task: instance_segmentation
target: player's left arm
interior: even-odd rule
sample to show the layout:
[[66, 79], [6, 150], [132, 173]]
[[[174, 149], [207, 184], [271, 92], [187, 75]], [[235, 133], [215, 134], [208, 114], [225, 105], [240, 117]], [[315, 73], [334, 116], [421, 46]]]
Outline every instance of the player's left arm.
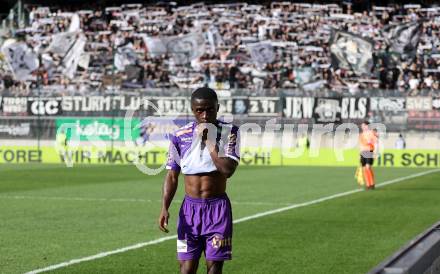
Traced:
[[222, 157], [218, 156], [219, 152], [218, 146], [215, 146], [215, 148], [210, 150], [210, 154], [214, 164], [219, 172], [221, 173], [227, 178], [231, 177], [235, 171], [238, 165], [237, 161], [228, 157]]
[[212, 160], [218, 171], [224, 175], [227, 178], [231, 177], [234, 173], [239, 163], [240, 159], [239, 153], [240, 145], [239, 147], [240, 139], [238, 135], [238, 130], [234, 130], [229, 134], [228, 139], [224, 147], [222, 148], [221, 153], [219, 153], [220, 149], [217, 143], [212, 142], [212, 140], [207, 139], [207, 144]]

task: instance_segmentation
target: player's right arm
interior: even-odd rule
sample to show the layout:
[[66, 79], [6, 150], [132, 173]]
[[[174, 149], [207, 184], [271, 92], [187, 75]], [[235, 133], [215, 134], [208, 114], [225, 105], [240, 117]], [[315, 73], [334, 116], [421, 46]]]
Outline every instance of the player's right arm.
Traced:
[[170, 169], [168, 171], [164, 182], [162, 196], [162, 207], [158, 222], [160, 230], [167, 233], [169, 231], [167, 227], [168, 226], [169, 212], [168, 210], [170, 206], [177, 189], [178, 185], [178, 177], [181, 171]]
[[160, 215], [158, 221], [159, 229], [164, 232], [168, 233], [168, 227], [169, 212], [168, 210], [170, 206], [177, 189], [178, 185], [178, 177], [180, 173], [180, 156], [178, 140], [175, 136], [171, 136], [171, 140], [168, 153], [168, 158], [166, 167], [168, 171], [165, 177], [162, 192], [162, 207]]

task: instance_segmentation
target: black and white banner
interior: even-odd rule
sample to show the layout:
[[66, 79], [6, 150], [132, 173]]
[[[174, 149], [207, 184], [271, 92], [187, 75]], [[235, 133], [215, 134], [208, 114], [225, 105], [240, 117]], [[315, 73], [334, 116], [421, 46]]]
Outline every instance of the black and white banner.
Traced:
[[176, 64], [186, 64], [199, 57], [205, 52], [205, 40], [203, 34], [198, 32], [194, 33], [190, 33], [185, 35], [178, 36], [158, 37], [154, 37], [142, 36], [143, 39], [148, 48], [149, 54], [154, 57], [167, 53], [171, 55], [173, 59]]
[[259, 117], [274, 117], [278, 115], [278, 108], [280, 100], [278, 97], [249, 97], [244, 96], [240, 97], [234, 97], [225, 99], [219, 98], [220, 109], [219, 113], [224, 114], [243, 115]]
[[217, 27], [216, 27], [212, 25], [212, 26], [209, 27], [207, 33], [206, 31], [207, 40], [209, 43], [210, 47], [210, 51], [213, 53], [215, 53], [216, 48], [222, 44], [223, 43], [223, 39]]
[[410, 111], [412, 110], [421, 111], [427, 111], [432, 110], [433, 106], [432, 97], [407, 97], [406, 100], [406, 109]]
[[373, 50], [374, 50], [372, 41], [349, 32], [339, 31], [333, 31], [330, 43], [330, 49], [332, 57], [332, 66], [335, 68], [342, 68], [353, 71], [358, 74], [362, 74], [363, 73], [368, 74], [371, 70], [373, 66]]
[[87, 40], [84, 34], [80, 33], [77, 38], [73, 45], [73, 47], [68, 51], [63, 59], [63, 68], [64, 66], [63, 73], [64, 75], [71, 79], [74, 78], [81, 56], [84, 51], [84, 50]]
[[64, 112], [62, 112], [61, 103], [61, 98], [52, 98], [42, 99], [34, 98], [30, 98], [27, 102], [27, 110], [29, 115], [43, 116], [47, 116], [60, 115]]
[[429, 111], [433, 109], [440, 109], [440, 98], [433, 97], [424, 96], [426, 97], [370, 97], [370, 109], [373, 111], [396, 111], [394, 112], [403, 111]]
[[50, 53], [59, 55], [60, 56], [65, 56], [68, 52], [73, 46], [77, 39], [78, 33], [79, 32], [64, 32], [62, 33], [55, 34], [52, 36], [52, 40], [49, 46], [45, 51]]
[[132, 43], [128, 43], [128, 44], [121, 46], [116, 49], [116, 51], [114, 59], [114, 64], [118, 71], [124, 71], [126, 67], [126, 66], [135, 64], [138, 58]]
[[144, 35], [142, 37], [144, 42], [147, 46], [148, 50], [148, 54], [152, 57], [157, 57], [167, 53], [167, 48], [165, 42], [164, 44], [164, 40], [159, 37], [151, 37]]
[[392, 25], [385, 28], [382, 32], [385, 39], [390, 48], [390, 51], [398, 54], [402, 57], [406, 59], [415, 56], [417, 48], [420, 38], [422, 31], [423, 26], [421, 22], [409, 22], [409, 23], [397, 25]]
[[[366, 119], [391, 125], [395, 125], [399, 128], [406, 128], [406, 121], [411, 119], [411, 126], [420, 128], [422, 124], [432, 124], [431, 128], [435, 128], [431, 115], [440, 112], [440, 97], [342, 97], [307, 97], [303, 96], [273, 97], [231, 96], [233, 97], [219, 97], [220, 110], [218, 115], [229, 114], [244, 118], [264, 119], [270, 117], [280, 117], [306, 123], [320, 123], [359, 122]], [[131, 110], [136, 111], [136, 115], [154, 117], [192, 115], [190, 99], [186, 96], [165, 97], [157, 96], [72, 96], [40, 98], [36, 97], [0, 97], [0, 116], [12, 117], [17, 116], [55, 116], [59, 115], [80, 117], [85, 116], [124, 116], [126, 112]]]
[[22, 115], [27, 113], [27, 106], [28, 98], [26, 97], [0, 97], [0, 109], [5, 116], [16, 115]]
[[369, 98], [364, 97], [362, 98], [356, 98], [352, 97], [348, 98], [325, 98], [303, 97], [286, 97], [283, 111], [286, 118], [299, 119], [313, 119], [314, 122], [319, 123], [330, 123], [365, 119], [367, 117], [369, 109]]
[[33, 52], [31, 48], [27, 46], [27, 44], [23, 42], [18, 42], [13, 39], [9, 39], [5, 41], [1, 48], [1, 52], [4, 56], [7, 63], [13, 73], [13, 75], [16, 80], [22, 81], [26, 80], [30, 77], [32, 72], [38, 68], [39, 62], [37, 54]]
[[233, 105], [232, 108], [232, 113], [238, 115], [246, 115], [249, 111], [249, 100], [246, 98], [236, 98], [227, 101], [231, 101]]
[[[156, 116], [180, 115], [188, 114], [192, 115], [191, 106], [189, 98], [185, 97], [155, 97], [151, 98], [144, 98], [143, 101], [145, 103], [149, 102], [147, 110], [153, 115]], [[145, 110], [145, 104], [144, 107]]]
[[440, 97], [433, 97], [432, 100], [432, 108], [435, 110], [440, 110]]
[[275, 59], [275, 53], [273, 48], [271, 44], [267, 42], [263, 42], [259, 43], [256, 43], [247, 45], [249, 51], [253, 62], [257, 65], [260, 66], [265, 64], [272, 63]]
[[[43, 60], [43, 63], [47, 68], [52, 67], [55, 69], [60, 70], [56, 65], [55, 67], [52, 57], [48, 54], [55, 54], [61, 57], [62, 59], [61, 73], [67, 77], [73, 79], [77, 70], [77, 68], [80, 62], [87, 40], [86, 36], [75, 26], [75, 27], [71, 29], [77, 29], [74, 31], [60, 33], [53, 35], [51, 43], [42, 56]], [[72, 23], [76, 24], [75, 22]]]
[[201, 56], [205, 51], [205, 41], [202, 33], [192, 33], [185, 35], [181, 36], [177, 36], [168, 38], [166, 42], [167, 50], [172, 56], [176, 64], [186, 64], [195, 59]]
[[406, 108], [406, 98], [400, 97], [371, 97], [370, 100], [370, 109], [373, 111], [404, 111]]
[[251, 116], [258, 116], [265, 117], [274, 116], [278, 116], [279, 111], [280, 99], [277, 97], [249, 97], [249, 104], [248, 115]]
[[312, 82], [314, 79], [315, 70], [311, 67], [304, 67], [302, 68], [298, 68], [294, 70], [295, 74], [295, 82], [300, 85], [303, 86], [308, 83]]

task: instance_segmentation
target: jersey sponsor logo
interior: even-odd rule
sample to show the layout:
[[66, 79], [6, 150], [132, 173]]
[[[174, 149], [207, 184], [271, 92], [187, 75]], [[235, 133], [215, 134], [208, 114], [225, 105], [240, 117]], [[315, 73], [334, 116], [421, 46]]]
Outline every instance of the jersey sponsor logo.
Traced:
[[177, 252], [184, 253], [188, 252], [187, 251], [187, 240], [179, 240], [178, 238], [177, 243]]

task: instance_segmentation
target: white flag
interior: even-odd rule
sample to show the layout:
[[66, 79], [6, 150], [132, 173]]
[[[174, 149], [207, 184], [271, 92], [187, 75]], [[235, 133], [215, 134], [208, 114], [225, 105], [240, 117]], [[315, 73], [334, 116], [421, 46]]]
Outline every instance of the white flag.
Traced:
[[78, 66], [84, 69], [87, 69], [89, 67], [90, 57], [90, 53], [83, 53], [80, 57], [78, 64]]
[[15, 79], [22, 81], [28, 79], [32, 72], [39, 68], [39, 62], [37, 54], [33, 52], [31, 48], [27, 46], [27, 44], [23, 42], [17, 42], [13, 39], [8, 39], [3, 45], [1, 49], [6, 61], [10, 67], [13, 73]]
[[373, 66], [373, 51], [374, 49], [372, 41], [368, 39], [349, 32], [342, 31], [337, 31], [333, 32], [330, 43], [330, 51], [332, 55], [332, 65], [335, 69], [340, 68], [351, 70], [357, 74], [361, 74], [363, 73], [368, 74], [371, 70]]
[[78, 14], [76, 12], [71, 18], [71, 22], [69, 27], [68, 32], [75, 32], [80, 30], [80, 19]]
[[210, 26], [207, 32], [207, 36], [210, 47], [211, 52], [215, 52], [217, 46], [224, 42], [223, 41], [222, 37], [219, 32], [218, 28], [214, 26]]
[[147, 46], [149, 55], [153, 57], [159, 56], [165, 54], [167, 50], [165, 45], [163, 39], [155, 37], [149, 37], [145, 35], [142, 36], [144, 42]]
[[260, 43], [256, 43], [247, 45], [253, 62], [259, 66], [264, 64], [271, 63], [275, 60], [275, 53], [271, 43], [262, 42]]
[[63, 67], [64, 65], [63, 74], [65, 75], [69, 78], [72, 79], [75, 75], [79, 61], [80, 61], [81, 54], [83, 53], [85, 45], [87, 40], [85, 36], [81, 33], [78, 38], [76, 40], [73, 46], [68, 52], [64, 58], [63, 61]]
[[118, 71], [124, 71], [126, 66], [129, 65], [135, 64], [138, 58], [136, 53], [134, 50], [132, 43], [129, 43], [125, 45], [117, 48], [114, 60], [114, 64]]
[[192, 60], [202, 56], [205, 51], [205, 41], [202, 33], [191, 33], [186, 35], [180, 36], [173, 36], [166, 39], [167, 50], [172, 56], [176, 64], [185, 64], [191, 62]]
[[143, 39], [148, 48], [149, 54], [153, 57], [165, 54], [167, 53], [170, 54], [176, 64], [186, 64], [199, 57], [205, 52], [205, 40], [202, 33], [192, 33], [180, 36], [156, 37], [151, 37], [143, 36]]
[[49, 52], [57, 54], [61, 56], [65, 56], [71, 47], [72, 47], [75, 42], [77, 38], [77, 32], [62, 32], [64, 33], [59, 33], [52, 36], [52, 41], [49, 46], [46, 50], [46, 52]]

